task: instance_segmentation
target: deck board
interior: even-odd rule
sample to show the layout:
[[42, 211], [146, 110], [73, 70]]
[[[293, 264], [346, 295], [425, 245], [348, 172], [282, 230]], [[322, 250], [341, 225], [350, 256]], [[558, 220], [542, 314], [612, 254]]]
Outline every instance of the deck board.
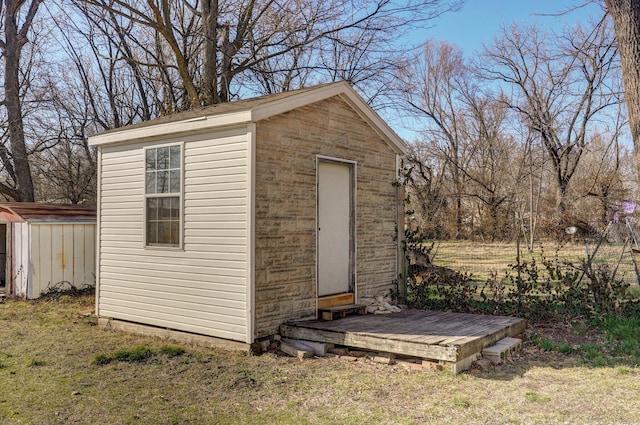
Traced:
[[481, 352], [484, 347], [494, 344], [497, 340], [522, 333], [526, 327], [526, 321], [515, 317], [481, 315], [408, 309], [397, 313], [381, 315], [354, 315], [331, 321], [314, 320], [287, 323], [281, 326], [281, 334], [286, 337], [333, 343], [363, 349], [391, 352], [397, 354], [415, 356], [446, 362], [457, 362]]

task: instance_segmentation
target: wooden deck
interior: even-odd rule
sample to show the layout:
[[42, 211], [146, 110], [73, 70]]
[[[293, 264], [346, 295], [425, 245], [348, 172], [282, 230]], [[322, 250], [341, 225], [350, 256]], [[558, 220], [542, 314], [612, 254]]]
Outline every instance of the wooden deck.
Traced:
[[281, 336], [291, 338], [336, 344], [350, 347], [416, 357], [438, 362], [446, 368], [456, 373], [469, 367], [479, 356], [483, 349], [506, 337], [511, 337], [522, 333], [526, 327], [526, 321], [520, 318], [415, 310], [408, 309], [398, 313], [378, 315], [355, 315], [331, 321], [317, 320], [285, 323], [280, 329]]

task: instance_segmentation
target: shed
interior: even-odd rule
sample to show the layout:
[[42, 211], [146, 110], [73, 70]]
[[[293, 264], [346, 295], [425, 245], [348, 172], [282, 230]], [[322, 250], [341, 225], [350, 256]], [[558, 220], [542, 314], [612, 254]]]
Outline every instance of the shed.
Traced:
[[64, 289], [72, 285], [77, 288], [95, 285], [95, 249], [96, 209], [92, 207], [38, 203], [7, 203], [0, 203], [0, 290], [8, 294], [28, 298], [38, 298], [45, 290], [55, 288]]
[[397, 185], [398, 167], [407, 146], [348, 84], [341, 82], [316, 87], [195, 109], [95, 135], [88, 142], [98, 148], [99, 174], [96, 314], [105, 321], [139, 324], [248, 343], [277, 333], [283, 321], [316, 319], [319, 304], [355, 303], [360, 297], [381, 295], [397, 288], [399, 254], [398, 219], [402, 206]]

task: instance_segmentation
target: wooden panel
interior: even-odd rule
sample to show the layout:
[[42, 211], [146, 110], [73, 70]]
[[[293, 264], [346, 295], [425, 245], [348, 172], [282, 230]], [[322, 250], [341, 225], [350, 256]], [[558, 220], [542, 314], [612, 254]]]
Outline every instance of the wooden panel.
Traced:
[[354, 304], [355, 301], [353, 293], [347, 293], [345, 294], [340, 294], [332, 296], [318, 298], [318, 309], [321, 309], [338, 306], [350, 304]]
[[455, 361], [457, 357], [455, 348], [436, 345], [431, 345], [416, 343], [409, 341], [397, 341], [380, 337], [362, 334], [355, 332], [342, 332], [326, 330], [304, 328], [298, 325], [294, 326], [284, 324], [280, 327], [282, 336], [292, 338], [331, 343], [369, 350], [382, 351], [425, 358], [449, 361]]

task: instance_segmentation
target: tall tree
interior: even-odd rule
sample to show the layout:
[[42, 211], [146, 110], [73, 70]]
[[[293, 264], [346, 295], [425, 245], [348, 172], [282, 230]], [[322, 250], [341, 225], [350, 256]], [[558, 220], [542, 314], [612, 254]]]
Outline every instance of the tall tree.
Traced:
[[28, 155], [23, 119], [21, 84], [21, 59], [23, 48], [29, 42], [27, 37], [41, 1], [42, 0], [31, 0], [28, 4], [23, 0], [4, 0], [2, 4], [3, 30], [4, 39], [0, 39], [0, 48], [4, 61], [4, 97], [0, 103], [6, 110], [8, 146], [4, 145], [0, 147], [0, 159], [9, 178], [0, 184], [0, 191], [6, 196], [18, 201], [34, 202], [34, 189]]
[[[162, 67], [165, 72], [177, 74], [182, 95], [177, 108], [184, 109], [196, 106], [229, 101], [241, 91], [233, 85], [243, 74], [260, 74], [264, 83], [271, 85], [275, 82], [284, 89], [293, 87], [292, 78], [306, 74], [305, 70], [321, 68], [325, 43], [337, 42], [342, 46], [353, 47], [353, 42], [360, 43], [355, 50], [358, 54], [367, 50], [368, 35], [379, 33], [388, 37], [411, 25], [416, 25], [460, 4], [462, 0], [414, 0], [400, 4], [392, 0], [363, 1], [337, 0], [324, 1], [310, 0], [257, 1], [253, 0], [150, 0], [143, 2], [128, 0], [76, 0], [77, 4], [105, 10], [122, 20], [146, 29], [136, 34], [146, 34], [146, 44], [153, 44], [159, 48], [156, 58], [165, 60], [160, 63], [137, 58], [140, 66]], [[155, 42], [149, 43], [152, 39], [149, 29], [155, 36]], [[365, 38], [355, 37], [364, 32]]]
[[604, 0], [609, 13], [613, 20], [615, 33], [618, 43], [619, 54], [622, 67], [622, 73], [625, 90], [625, 98], [628, 111], [630, 127], [637, 157], [638, 166], [640, 166], [640, 0]]
[[506, 85], [504, 98], [511, 109], [518, 113], [539, 137], [553, 165], [557, 191], [556, 204], [560, 220], [567, 210], [567, 196], [569, 185], [589, 141], [589, 134], [597, 117], [605, 108], [618, 102], [617, 91], [610, 86], [615, 79], [615, 45], [606, 22], [603, 18], [593, 29], [576, 27], [551, 41], [550, 36], [533, 27], [522, 28], [515, 25], [496, 40], [496, 44], [485, 51], [478, 66], [486, 78]]
[[[491, 98], [480, 86], [477, 78], [464, 59], [460, 50], [450, 44], [431, 41], [426, 42], [422, 51], [412, 61], [401, 81], [403, 100], [408, 110], [418, 121], [424, 138], [416, 142], [410, 160], [415, 177], [409, 183], [424, 186], [431, 192], [432, 187], [439, 187], [437, 197], [442, 198], [447, 195], [448, 219], [452, 223], [448, 237], [465, 237], [479, 235], [495, 239], [504, 227], [499, 225], [507, 215], [505, 211], [512, 198], [512, 185], [520, 178], [512, 164], [516, 150], [514, 139], [508, 135], [505, 127], [509, 109], [498, 99]], [[429, 156], [437, 159], [434, 165], [426, 161]], [[439, 181], [443, 181], [447, 184], [432, 185]], [[431, 217], [436, 220], [442, 222], [440, 217]], [[448, 193], [441, 188], [447, 187]]]
[[429, 40], [411, 62], [411, 66], [402, 80], [400, 89], [405, 103], [410, 111], [421, 118], [426, 118], [426, 124], [422, 130], [426, 144], [431, 144], [444, 160], [445, 168], [440, 172], [446, 172], [452, 188], [450, 194], [451, 214], [453, 218], [453, 229], [451, 236], [462, 237], [463, 213], [463, 196], [468, 176], [463, 172], [469, 159], [468, 151], [470, 147], [466, 139], [464, 113], [458, 100], [459, 88], [468, 77], [468, 70], [460, 50], [451, 44]]

